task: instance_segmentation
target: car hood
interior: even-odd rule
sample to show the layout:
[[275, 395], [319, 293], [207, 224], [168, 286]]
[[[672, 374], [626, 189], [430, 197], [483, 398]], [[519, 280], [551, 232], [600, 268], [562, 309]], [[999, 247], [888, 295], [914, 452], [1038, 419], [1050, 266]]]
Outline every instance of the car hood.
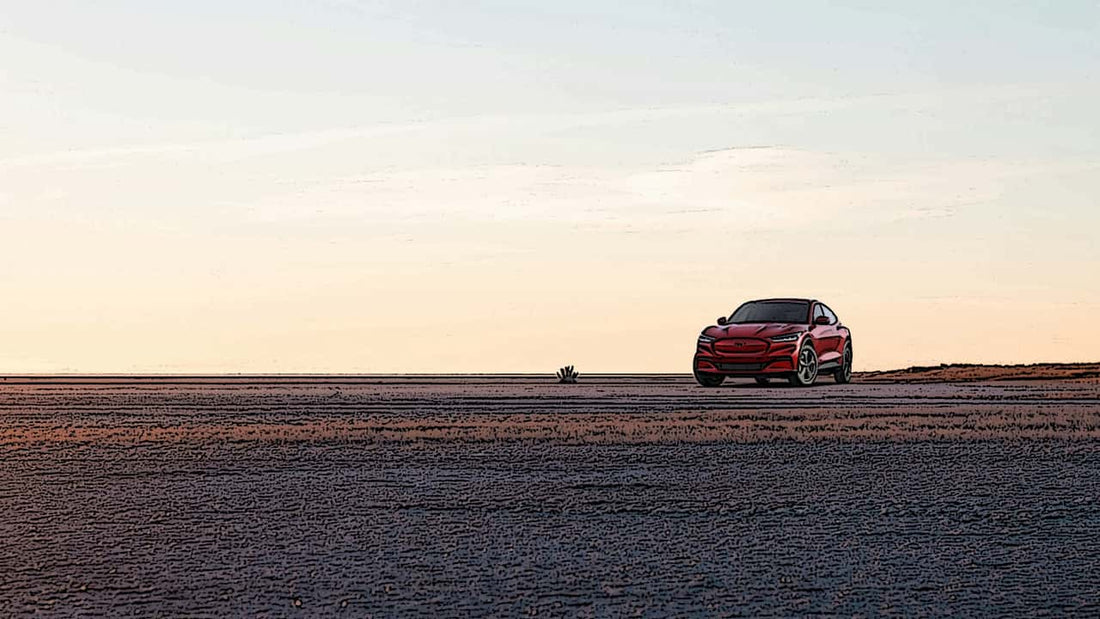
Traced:
[[787, 323], [751, 323], [749, 324], [731, 324], [723, 326], [711, 326], [704, 330], [704, 334], [716, 338], [734, 338], [739, 337], [764, 339], [786, 334], [803, 332], [807, 330], [807, 325]]

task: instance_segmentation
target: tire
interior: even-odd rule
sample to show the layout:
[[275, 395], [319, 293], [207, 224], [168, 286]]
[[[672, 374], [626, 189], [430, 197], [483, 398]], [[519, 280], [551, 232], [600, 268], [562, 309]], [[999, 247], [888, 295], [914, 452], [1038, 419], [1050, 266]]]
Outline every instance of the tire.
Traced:
[[721, 375], [700, 372], [694, 369], [693, 373], [696, 381], [701, 387], [711, 388], [720, 386], [723, 382], [725, 377]]
[[762, 376], [758, 376], [754, 378], [755, 382], [759, 385], [765, 386], [770, 384], [770, 378]]
[[798, 365], [795, 372], [789, 379], [792, 386], [801, 387], [807, 387], [813, 385], [817, 378], [819, 362], [816, 352], [811, 344], [808, 340], [803, 343], [798, 355]]
[[850, 341], [845, 346], [841, 368], [835, 371], [833, 375], [836, 383], [841, 384], [846, 384], [851, 382], [853, 355], [852, 345]]

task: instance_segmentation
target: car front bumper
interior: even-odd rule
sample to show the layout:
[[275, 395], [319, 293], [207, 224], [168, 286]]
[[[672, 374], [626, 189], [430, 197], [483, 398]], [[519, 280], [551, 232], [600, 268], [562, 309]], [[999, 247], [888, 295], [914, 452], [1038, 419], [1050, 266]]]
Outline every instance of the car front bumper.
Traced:
[[789, 375], [797, 369], [797, 361], [798, 341], [778, 343], [765, 342], [762, 350], [740, 353], [720, 349], [719, 341], [714, 343], [698, 343], [692, 369], [698, 372], [728, 376], [752, 376]]

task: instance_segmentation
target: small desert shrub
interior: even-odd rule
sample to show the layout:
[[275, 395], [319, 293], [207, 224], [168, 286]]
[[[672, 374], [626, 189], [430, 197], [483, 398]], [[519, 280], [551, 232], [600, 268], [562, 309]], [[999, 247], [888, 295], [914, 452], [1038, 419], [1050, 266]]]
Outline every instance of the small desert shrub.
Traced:
[[562, 368], [556, 373], [559, 383], [570, 383], [568, 384], [576, 383], [579, 375], [571, 364]]

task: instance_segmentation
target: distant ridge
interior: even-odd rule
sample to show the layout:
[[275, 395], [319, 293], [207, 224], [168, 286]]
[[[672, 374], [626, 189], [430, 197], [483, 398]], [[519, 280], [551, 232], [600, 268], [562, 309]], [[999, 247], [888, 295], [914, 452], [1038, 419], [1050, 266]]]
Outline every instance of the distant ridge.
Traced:
[[1005, 365], [991, 365], [958, 363], [935, 366], [914, 366], [905, 369], [855, 373], [854, 380], [861, 382], [878, 382], [887, 383], [910, 382], [963, 382], [1019, 380], [1047, 380], [1100, 379], [1100, 363], [1044, 363]]

